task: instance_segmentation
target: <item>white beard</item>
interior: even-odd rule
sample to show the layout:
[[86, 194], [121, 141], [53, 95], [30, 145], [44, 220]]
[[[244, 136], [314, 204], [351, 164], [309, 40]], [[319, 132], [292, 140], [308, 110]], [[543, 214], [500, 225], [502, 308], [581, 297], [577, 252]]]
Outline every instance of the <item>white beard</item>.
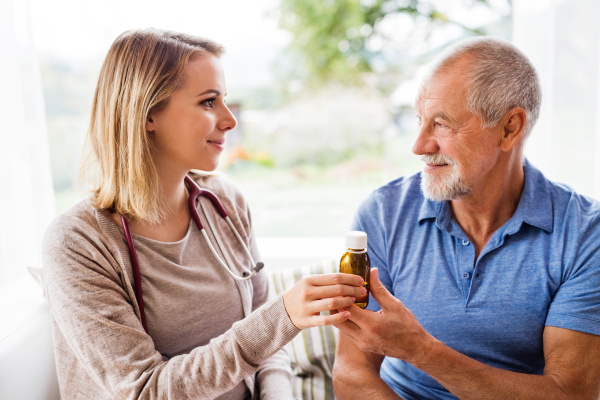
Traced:
[[424, 171], [421, 174], [421, 190], [425, 198], [439, 202], [447, 200], [455, 200], [465, 196], [473, 189], [465, 184], [460, 174], [457, 166], [453, 159], [440, 154], [434, 155], [422, 155], [420, 159], [426, 163], [436, 165], [447, 164], [452, 168], [450, 173], [428, 173]]

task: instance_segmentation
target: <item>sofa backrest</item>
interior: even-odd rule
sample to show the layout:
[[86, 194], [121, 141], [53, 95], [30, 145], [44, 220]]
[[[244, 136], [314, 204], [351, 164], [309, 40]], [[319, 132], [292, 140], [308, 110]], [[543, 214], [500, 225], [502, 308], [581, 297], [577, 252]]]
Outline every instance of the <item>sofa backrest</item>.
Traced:
[[51, 330], [50, 313], [41, 289], [28, 273], [0, 291], [0, 349], [0, 399], [41, 400], [56, 400], [60, 398], [56, 372]]

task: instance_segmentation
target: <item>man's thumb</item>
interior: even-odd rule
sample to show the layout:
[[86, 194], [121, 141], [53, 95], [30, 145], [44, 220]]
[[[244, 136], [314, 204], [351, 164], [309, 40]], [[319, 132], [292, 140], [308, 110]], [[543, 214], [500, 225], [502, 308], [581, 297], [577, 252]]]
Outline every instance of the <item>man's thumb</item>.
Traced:
[[386, 308], [386, 305], [390, 305], [396, 302], [396, 298], [390, 293], [382, 283], [379, 278], [378, 268], [373, 268], [370, 272], [370, 281], [369, 283], [370, 287], [370, 291], [373, 297], [379, 304], [382, 308]]

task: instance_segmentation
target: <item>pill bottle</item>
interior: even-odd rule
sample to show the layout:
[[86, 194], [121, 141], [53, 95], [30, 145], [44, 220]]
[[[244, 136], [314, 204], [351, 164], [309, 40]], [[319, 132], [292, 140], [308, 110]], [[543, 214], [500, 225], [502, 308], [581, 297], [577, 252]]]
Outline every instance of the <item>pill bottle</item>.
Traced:
[[338, 272], [357, 275], [362, 277], [364, 281], [363, 286], [367, 291], [366, 295], [357, 298], [354, 304], [363, 309], [367, 307], [369, 299], [369, 287], [370, 261], [367, 252], [367, 237], [366, 233], [359, 231], [351, 231], [346, 234], [345, 248], [346, 247], [347, 251], [342, 257], [340, 261], [340, 268]]

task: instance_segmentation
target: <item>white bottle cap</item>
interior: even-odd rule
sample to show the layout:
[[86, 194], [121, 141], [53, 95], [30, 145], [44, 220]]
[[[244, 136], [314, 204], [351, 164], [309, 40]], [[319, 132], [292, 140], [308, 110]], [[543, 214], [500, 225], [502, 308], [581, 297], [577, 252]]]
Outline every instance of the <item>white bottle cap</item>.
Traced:
[[367, 235], [365, 232], [357, 231], [351, 231], [346, 234], [346, 247], [350, 249], [367, 249]]

